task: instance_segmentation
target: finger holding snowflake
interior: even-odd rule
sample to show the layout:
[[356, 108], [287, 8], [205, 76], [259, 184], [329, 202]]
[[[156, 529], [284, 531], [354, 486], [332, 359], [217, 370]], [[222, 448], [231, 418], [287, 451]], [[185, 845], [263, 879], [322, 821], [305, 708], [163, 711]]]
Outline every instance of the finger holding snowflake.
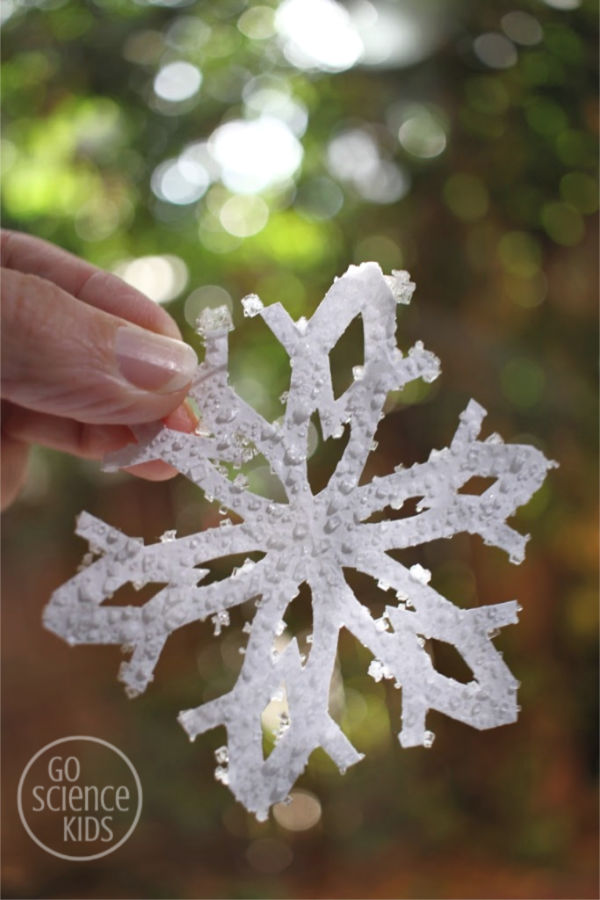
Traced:
[[[5, 230], [2, 234], [2, 382], [3, 506], [14, 500], [25, 477], [28, 448], [34, 442], [83, 457], [97, 459], [135, 440], [129, 426], [168, 417], [170, 428], [192, 431], [197, 420], [184, 402], [197, 362], [195, 351], [183, 342], [174, 320], [155, 303], [112, 274], [103, 271], [40, 239]], [[152, 462], [134, 473], [155, 480], [176, 474], [162, 462]]]

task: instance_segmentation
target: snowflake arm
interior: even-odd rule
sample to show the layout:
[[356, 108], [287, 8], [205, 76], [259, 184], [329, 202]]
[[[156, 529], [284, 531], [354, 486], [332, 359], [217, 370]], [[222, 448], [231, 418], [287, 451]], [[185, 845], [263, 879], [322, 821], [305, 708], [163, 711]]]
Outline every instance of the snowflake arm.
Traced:
[[[204, 619], [244, 602], [260, 592], [262, 561], [255, 565], [249, 559], [231, 579], [227, 597], [223, 599], [218, 582], [204, 587], [198, 586], [209, 570], [195, 567], [199, 562], [222, 555], [249, 552], [257, 548], [257, 540], [244, 525], [208, 530], [191, 536], [144, 546], [140, 540], [128, 536], [84, 512], [78, 519], [77, 533], [88, 540], [91, 552], [104, 554], [99, 559], [86, 566], [64, 586], [56, 591], [44, 614], [44, 625], [71, 644], [88, 643], [118, 644], [133, 650], [132, 659], [121, 666], [119, 676], [131, 697], [141, 693], [152, 679], [154, 668], [167, 638], [175, 630], [191, 622]], [[166, 583], [166, 587], [159, 591], [142, 607], [100, 605], [127, 582], [139, 589], [148, 583]]]
[[[526, 539], [505, 522], [539, 488], [551, 463], [533, 446], [507, 445], [496, 435], [479, 440], [485, 410], [472, 400], [463, 413], [450, 447], [433, 451], [427, 461], [359, 485], [388, 393], [417, 378], [433, 381], [439, 371], [439, 360], [418, 342], [405, 356], [396, 345], [396, 305], [410, 300], [414, 286], [404, 272], [384, 277], [376, 264], [367, 262], [337, 279], [310, 320], [294, 321], [278, 302], [265, 309], [254, 294], [243, 301], [246, 315], [259, 315], [289, 354], [292, 375], [285, 413], [280, 423], [270, 423], [237, 395], [228, 380], [228, 333], [232, 327], [227, 309], [205, 310], [198, 325], [207, 349], [190, 391], [202, 414], [199, 429], [191, 436], [153, 425], [136, 428], [137, 443], [107, 458], [107, 467], [129, 466], [156, 458], [168, 462], [242, 520], [185, 537], [167, 533], [160, 542], [147, 545], [83, 513], [76, 532], [90, 542], [89, 564], [54, 593], [43, 615], [46, 626], [70, 643], [116, 643], [133, 653], [119, 673], [130, 695], [140, 694], [150, 682], [166, 639], [179, 627], [212, 616], [217, 635], [234, 607], [254, 598], [256, 605], [238, 679], [229, 693], [180, 714], [179, 719], [191, 739], [217, 726], [226, 726], [228, 747], [219, 748], [216, 775], [248, 809], [265, 819], [272, 804], [284, 799], [315, 749], [322, 746], [342, 771], [362, 758], [329, 713], [329, 691], [342, 627], [355, 636], [375, 656], [368, 672], [377, 680], [390, 677], [402, 691], [401, 746], [431, 745], [434, 736], [426, 730], [426, 714], [432, 708], [481, 730], [516, 720], [516, 682], [493, 643], [496, 630], [517, 621], [517, 601], [470, 609], [457, 608], [429, 585], [430, 573], [418, 565], [407, 568], [387, 553], [467, 531], [506, 551], [513, 563], [522, 561]], [[318, 413], [324, 437], [338, 438], [349, 426], [348, 442], [326, 487], [314, 496], [307, 475], [307, 433], [313, 414]], [[361, 315], [364, 333], [364, 365], [356, 368], [354, 383], [335, 399], [328, 356], [352, 320]], [[284, 614], [303, 583], [310, 586], [314, 626], [309, 651], [304, 659], [295, 638], [285, 634]], [[243, 475], [234, 473], [256, 453], [262, 454], [284, 487], [287, 502], [277, 503], [250, 491]], [[381, 619], [374, 618], [344, 579], [343, 569], [352, 567], [374, 578], [391, 598]], [[466, 685], [439, 673], [426, 645], [429, 638], [453, 644], [474, 675]], [[249, 559], [226, 579], [205, 584], [207, 560], [257, 551], [265, 554], [257, 564]], [[287, 701], [272, 753], [264, 757], [261, 713], [283, 691]], [[157, 592], [142, 606], [110, 606], [111, 594], [127, 583], [157, 585]], [[409, 498], [420, 498], [416, 514], [403, 519], [369, 521], [389, 506], [398, 510]], [[463, 493], [472, 475], [495, 479], [481, 495]]]
[[[207, 704], [181, 713], [178, 719], [191, 738], [218, 725], [225, 725], [228, 733], [228, 772], [221, 772], [221, 780], [226, 780], [236, 797], [261, 820], [266, 818], [270, 805], [285, 798], [305, 766], [312, 751], [321, 745], [342, 770], [362, 758], [331, 717], [328, 710], [329, 686], [335, 661], [339, 627], [334, 610], [329, 608], [328, 595], [319, 595], [318, 585], [313, 584], [315, 604], [314, 639], [309, 659], [303, 664], [295, 638], [288, 644], [281, 654], [273, 654], [273, 620], [278, 621], [289, 602], [290, 593], [295, 593], [295, 583], [281, 584], [263, 598], [257, 612], [238, 681], [230, 693]], [[288, 726], [268, 758], [263, 758], [260, 715], [281, 684], [285, 685], [289, 709]]]
[[[540, 451], [533, 447], [524, 445], [507, 445], [496, 435], [484, 442], [477, 440], [485, 411], [476, 401], [471, 401], [461, 416], [461, 423], [449, 448], [439, 451], [433, 450], [427, 463], [413, 465], [409, 470], [401, 468], [391, 475], [373, 479], [369, 484], [359, 489], [359, 502], [363, 520], [388, 505], [399, 510], [408, 498], [420, 497], [419, 514], [403, 520], [387, 521], [367, 526], [372, 541], [384, 549], [398, 549], [441, 538], [447, 538], [463, 531], [481, 536], [485, 542], [505, 550], [514, 564], [523, 561], [527, 538], [508, 526], [505, 522], [543, 483], [549, 463]], [[495, 482], [480, 496], [458, 492], [474, 475], [496, 478]]]

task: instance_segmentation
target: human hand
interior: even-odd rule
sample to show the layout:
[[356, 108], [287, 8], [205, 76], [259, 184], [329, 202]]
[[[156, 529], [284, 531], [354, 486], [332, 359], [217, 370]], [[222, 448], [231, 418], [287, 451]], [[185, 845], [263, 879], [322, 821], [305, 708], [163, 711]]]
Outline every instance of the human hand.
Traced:
[[[13, 501], [25, 480], [29, 444], [36, 443], [95, 460], [135, 440], [129, 425], [164, 419], [170, 427], [191, 432], [197, 420], [184, 402], [197, 362], [195, 351], [183, 342], [177, 325], [162, 308], [114, 275], [105, 272], [42, 240], [16, 232], [2, 231], [0, 239], [3, 296], [2, 309], [2, 509]], [[128, 471], [154, 481], [170, 477], [177, 471], [161, 461], [132, 466]]]

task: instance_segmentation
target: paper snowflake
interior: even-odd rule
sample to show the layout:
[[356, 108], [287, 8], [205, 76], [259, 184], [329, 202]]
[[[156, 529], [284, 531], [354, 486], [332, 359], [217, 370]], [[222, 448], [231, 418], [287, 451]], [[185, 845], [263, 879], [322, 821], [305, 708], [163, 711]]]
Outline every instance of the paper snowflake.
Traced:
[[[197, 434], [184, 434], [156, 424], [135, 429], [138, 444], [113, 455], [108, 464], [124, 466], [155, 459], [167, 461], [242, 520], [180, 538], [168, 531], [158, 543], [147, 545], [82, 512], [76, 532], [90, 543], [87, 565], [53, 595], [44, 613], [45, 626], [70, 643], [115, 643], [133, 652], [119, 673], [131, 697], [146, 690], [167, 637], [178, 628], [212, 616], [217, 635], [229, 619], [229, 610], [253, 599], [257, 603], [239, 676], [231, 692], [178, 715], [190, 739], [220, 725], [227, 727], [227, 745], [218, 749], [216, 775], [259, 820], [267, 817], [270, 805], [285, 799], [314, 749], [321, 746], [343, 771], [361, 757], [329, 713], [329, 695], [340, 629], [345, 627], [375, 656], [368, 670], [375, 679], [390, 678], [402, 689], [401, 746], [431, 745], [434, 735], [425, 728], [429, 708], [483, 730], [517, 720], [516, 682], [492, 642], [497, 629], [517, 621], [517, 601], [467, 609], [457, 608], [429, 585], [430, 573], [419, 564], [407, 568], [387, 553], [467, 531], [506, 551], [514, 564], [523, 560], [526, 539], [505, 522], [540, 486], [551, 463], [533, 446], [506, 445], [498, 435], [478, 440], [485, 409], [470, 400], [448, 448], [432, 451], [428, 460], [359, 484], [388, 393], [418, 378], [431, 382], [439, 373], [439, 361], [418, 342], [405, 356], [396, 346], [396, 304], [409, 303], [414, 287], [405, 271], [385, 277], [376, 263], [365, 263], [337, 279], [310, 320], [292, 320], [279, 302], [266, 308], [254, 294], [242, 301], [246, 316], [260, 315], [290, 356], [291, 381], [283, 420], [270, 423], [239, 397], [228, 382], [228, 332], [233, 328], [227, 309], [205, 310], [198, 323], [207, 349], [190, 391], [202, 414]], [[307, 440], [311, 418], [318, 413], [324, 438], [341, 436], [347, 424], [350, 437], [327, 487], [313, 495], [307, 476]], [[354, 369], [354, 383], [335, 400], [328, 355], [354, 318], [362, 315], [364, 334], [364, 365]], [[284, 613], [304, 582], [312, 593], [313, 634], [306, 659], [293, 637], [280, 652]], [[276, 502], [251, 491], [239, 468], [255, 453], [262, 454], [286, 490], [287, 502]], [[425, 644], [429, 637], [454, 645], [474, 674], [467, 685], [439, 673]], [[344, 578], [344, 567], [352, 567], [376, 579], [390, 599], [383, 615], [375, 619]], [[273, 751], [264, 759], [261, 713], [284, 688], [287, 702]], [[208, 560], [259, 550], [266, 554], [256, 563], [249, 559], [224, 580], [202, 585], [208, 571], [200, 566]], [[130, 581], [136, 587], [156, 582], [166, 585], [142, 606], [107, 606], [112, 593]], [[375, 513], [421, 497], [415, 514], [403, 519], [369, 521]], [[496, 479], [480, 496], [459, 491], [473, 475]]]

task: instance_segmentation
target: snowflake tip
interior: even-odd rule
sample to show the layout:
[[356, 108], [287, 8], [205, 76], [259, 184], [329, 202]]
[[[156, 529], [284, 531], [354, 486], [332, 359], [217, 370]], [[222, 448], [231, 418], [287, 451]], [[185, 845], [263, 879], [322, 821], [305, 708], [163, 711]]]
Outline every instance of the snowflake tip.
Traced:
[[383, 278], [390, 289], [395, 300], [399, 304], [406, 305], [410, 304], [416, 285], [410, 279], [409, 273], [405, 270], [392, 270], [391, 275], [384, 275]]
[[264, 306], [258, 295], [253, 293], [244, 297], [241, 302], [243, 307], [244, 316], [249, 317], [253, 317], [261, 313], [264, 308]]
[[431, 572], [418, 563], [410, 567], [409, 572], [411, 579], [424, 585], [427, 585], [431, 579]]
[[303, 335], [307, 332], [308, 322], [305, 316], [301, 316], [295, 323], [296, 329]]
[[230, 311], [226, 305], [213, 308], [209, 307], [204, 308], [196, 320], [196, 329], [199, 334], [205, 337], [233, 330], [233, 324]]
[[435, 734], [431, 731], [425, 731], [423, 735], [423, 746], [428, 749], [432, 747], [435, 739]]

